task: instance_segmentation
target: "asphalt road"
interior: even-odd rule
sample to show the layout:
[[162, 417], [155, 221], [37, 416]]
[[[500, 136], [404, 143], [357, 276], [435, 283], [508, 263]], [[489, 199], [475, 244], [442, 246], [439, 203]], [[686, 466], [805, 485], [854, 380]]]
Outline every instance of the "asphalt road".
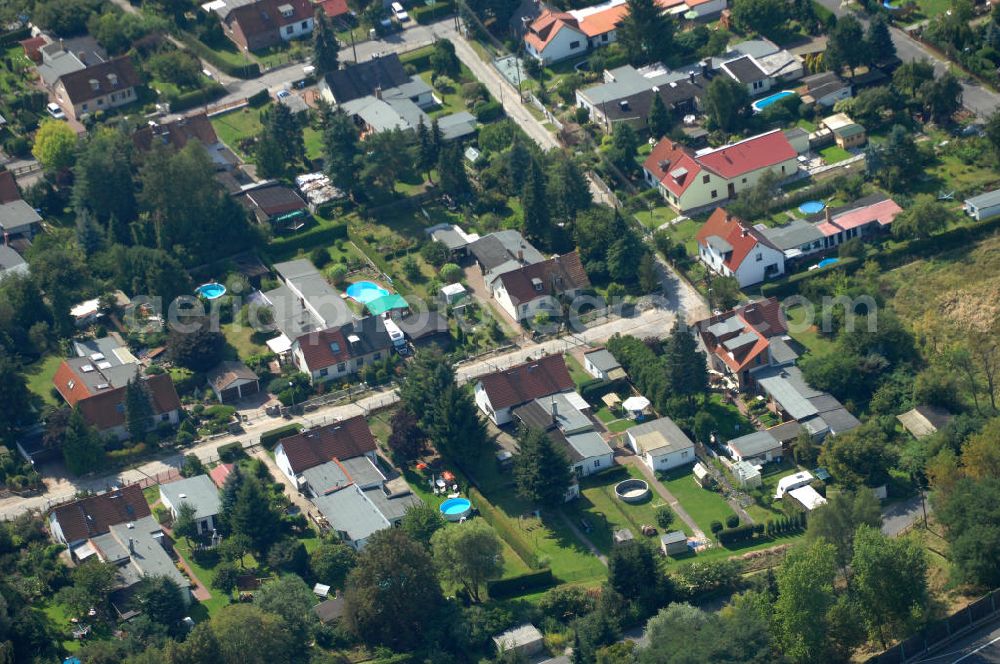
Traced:
[[[921, 496], [915, 496], [908, 499], [890, 505], [884, 509], [882, 514], [883, 518], [882, 532], [888, 536], [896, 536], [913, 523], [923, 519], [924, 509], [921, 504]], [[927, 500], [925, 505], [928, 515], [932, 512], [931, 502]]]
[[[928, 60], [934, 64], [936, 75], [941, 76], [948, 68], [948, 61], [934, 54], [923, 45], [898, 28], [891, 28], [892, 40], [896, 47], [898, 57], [903, 61]], [[963, 93], [963, 105], [984, 119], [1000, 107], [1000, 95], [973, 82], [961, 82]], [[840, 17], [853, 13], [863, 25], [867, 26], [868, 22], [867, 18], [844, 6], [840, 0], [817, 0], [820, 4]]]
[[1000, 664], [1000, 623], [995, 621], [945, 647], [942, 652], [917, 660], [917, 664]]

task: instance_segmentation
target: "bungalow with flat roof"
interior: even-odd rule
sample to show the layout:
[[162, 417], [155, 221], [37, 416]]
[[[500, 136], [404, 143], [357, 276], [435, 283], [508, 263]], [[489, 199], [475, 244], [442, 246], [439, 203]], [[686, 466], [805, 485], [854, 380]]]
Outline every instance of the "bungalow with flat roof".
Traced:
[[3, 237], [3, 244], [8, 245], [13, 241], [20, 239], [31, 241], [39, 230], [42, 219], [38, 213], [26, 201], [19, 199], [0, 204], [0, 231]]
[[509, 368], [481, 376], [475, 385], [475, 400], [480, 409], [499, 427], [512, 422], [512, 409], [534, 400], [573, 390], [575, 386], [562, 355], [549, 355], [536, 360], [531, 360]]
[[768, 430], [754, 432], [729, 440], [726, 445], [733, 459], [737, 461], [746, 461], [754, 463], [780, 462], [783, 457], [783, 446], [781, 441], [776, 439]]
[[633, 450], [652, 471], [665, 471], [697, 461], [694, 444], [680, 428], [668, 416], [642, 423], [626, 430], [626, 441]]
[[446, 247], [451, 255], [457, 258], [464, 258], [467, 254], [467, 250], [469, 245], [479, 239], [480, 235], [467, 233], [458, 225], [446, 223], [442, 223], [428, 228], [423, 231], [434, 241], [439, 242]]
[[374, 533], [398, 525], [409, 508], [421, 504], [421, 500], [411, 492], [410, 488], [401, 477], [380, 486], [365, 490], [353, 483], [312, 499], [320, 514], [320, 525], [338, 534], [343, 541], [357, 550], [361, 550]]
[[284, 351], [275, 350], [271, 340], [267, 343], [276, 353], [287, 352], [295, 339], [305, 334], [314, 333], [351, 322], [355, 317], [341, 297], [341, 293], [330, 284], [308, 259], [302, 258], [274, 264], [273, 268], [281, 283], [277, 288], [263, 293], [263, 300], [273, 308], [275, 326], [283, 334], [279, 338], [284, 344]]
[[259, 224], [269, 224], [275, 231], [296, 231], [305, 227], [310, 218], [307, 204], [294, 189], [275, 181], [265, 181], [244, 187], [232, 197], [252, 214]]
[[187, 504], [194, 509], [193, 517], [199, 534], [214, 533], [221, 507], [218, 489], [209, 476], [205, 474], [198, 475], [159, 485], [160, 502], [170, 511], [172, 518], [176, 520], [179, 516], [183, 505]]
[[824, 72], [804, 77], [801, 81], [801, 86], [797, 91], [803, 103], [810, 104], [818, 104], [827, 108], [832, 107], [839, 101], [850, 98], [853, 92], [852, 85], [833, 72]]
[[1000, 215], [1000, 189], [996, 189], [982, 194], [965, 199], [963, 208], [965, 213], [977, 221], [984, 221]]
[[626, 373], [620, 364], [610, 351], [605, 348], [598, 348], [584, 353], [584, 367], [587, 372], [595, 378], [612, 381], [622, 379], [627, 377]]

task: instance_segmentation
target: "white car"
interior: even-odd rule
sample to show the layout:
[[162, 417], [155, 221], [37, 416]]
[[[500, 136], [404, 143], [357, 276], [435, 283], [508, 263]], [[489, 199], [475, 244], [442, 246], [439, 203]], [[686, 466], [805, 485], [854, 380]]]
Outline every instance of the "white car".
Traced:
[[400, 2], [393, 2], [391, 5], [391, 9], [397, 21], [401, 23], [405, 22], [409, 20], [408, 14], [403, 7]]
[[55, 103], [49, 103], [46, 107], [47, 112], [54, 118], [58, 120], [62, 120], [66, 118], [65, 114], [59, 105]]

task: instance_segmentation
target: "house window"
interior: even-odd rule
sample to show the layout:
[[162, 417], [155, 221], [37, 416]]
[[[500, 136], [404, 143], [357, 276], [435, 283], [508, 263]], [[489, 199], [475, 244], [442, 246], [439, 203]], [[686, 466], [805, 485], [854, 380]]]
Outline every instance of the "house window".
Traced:
[[604, 42], [608, 42], [609, 38], [609, 35], [607, 34], [603, 34], [601, 40]]
[[705, 176], [704, 174], [702, 181], [706, 184], [710, 182], [710, 176], [706, 174]]
[[328, 368], [324, 368], [319, 371], [319, 375], [320, 377], [324, 377], [328, 375]]
[[689, 454], [690, 453], [686, 450], [681, 452], [681, 459], [688, 458]]
[[743, 178], [742, 179], [742, 183], [746, 184], [747, 182], [747, 178], [745, 177]]
[[593, 463], [594, 467], [596, 468], [600, 467], [601, 463], [599, 459], [595, 459]]
[[784, 173], [785, 173], [785, 167], [783, 164], [781, 167], [781, 172]]
[[84, 103], [81, 107], [84, 112], [86, 112], [88, 109], [88, 104]]
[[104, 102], [103, 98], [99, 98], [97, 101], [97, 105], [99, 106], [103, 106]]
[[712, 199], [716, 199], [718, 195], [717, 192], [717, 190], [712, 190], [711, 193], [711, 197]]
[[309, 25], [308, 20], [304, 21], [302, 21], [301, 26], [302, 29], [304, 30], [308, 29]]
[[758, 262], [762, 261], [762, 254], [757, 252], [755, 260]]
[[68, 389], [72, 390], [75, 386], [75, 382], [74, 380], [70, 380], [67, 384]]
[[345, 371], [346, 367], [346, 363], [341, 362], [337, 365], [337, 369], [338, 373], [342, 373]]
[[373, 361], [377, 361], [381, 359], [381, 354], [382, 353], [378, 352], [373, 355]]
[[161, 415], [161, 421], [165, 421], [163, 422], [169, 421], [170, 417], [169, 413], [165, 413]]
[[287, 26], [286, 29], [286, 34], [290, 35], [293, 34], [294, 30], [294, 26]]
[[580, 47], [580, 42], [578, 41], [574, 41], [569, 44], [570, 49], [576, 49]]

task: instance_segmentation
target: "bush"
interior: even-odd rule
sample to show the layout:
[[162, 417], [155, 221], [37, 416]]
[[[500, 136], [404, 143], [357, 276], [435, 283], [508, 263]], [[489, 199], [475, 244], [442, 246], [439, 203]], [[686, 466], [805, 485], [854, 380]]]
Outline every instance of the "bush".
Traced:
[[549, 587], [555, 584], [555, 580], [550, 569], [545, 569], [505, 579], [487, 581], [487, 591], [491, 599], [501, 599], [519, 595]]
[[204, 105], [224, 95], [226, 90], [217, 82], [202, 88], [174, 95], [167, 95], [166, 100], [170, 105], [171, 112], [180, 112]]
[[670, 527], [674, 520], [674, 515], [671, 509], [666, 506], [661, 506], [656, 511], [656, 520], [659, 527], [665, 530]]
[[738, 515], [730, 515], [726, 520], [726, 526], [731, 529], [736, 527], [740, 525], [740, 521]]
[[713, 535], [718, 535], [724, 528], [722, 523], [716, 520], [711, 522], [710, 526], [710, 530]]
[[460, 281], [464, 273], [459, 265], [452, 263], [447, 263], [440, 268], [439, 275], [441, 280], [448, 284], [456, 283]]
[[408, 13], [415, 22], [419, 24], [424, 24], [436, 21], [450, 14], [453, 10], [451, 0], [437, 0], [434, 6], [421, 5], [408, 9]]
[[326, 271], [326, 275], [334, 285], [340, 286], [344, 283], [349, 271], [348, 267], [344, 264], [338, 263], [331, 267]]
[[487, 123], [495, 121], [503, 117], [504, 113], [502, 105], [496, 101], [490, 101], [476, 106], [473, 110], [473, 114], [480, 123]]
[[293, 423], [262, 433], [260, 439], [261, 445], [268, 450], [272, 450], [281, 439], [295, 434], [300, 432], [302, 428], [301, 424]]
[[[250, 63], [239, 65], [234, 65], [192, 35], [182, 33], [181, 38], [185, 45], [194, 53], [228, 75], [244, 79], [253, 79], [261, 76], [261, 70], [258, 63]], [[268, 91], [264, 90], [265, 96]]]
[[219, 458], [224, 463], [231, 463], [242, 457], [246, 456], [241, 443], [239, 441], [221, 446], [218, 450]]
[[749, 541], [753, 538], [754, 532], [754, 528], [753, 524], [747, 524], [724, 530], [718, 533], [718, 539], [720, 544], [726, 548], [730, 545]]

